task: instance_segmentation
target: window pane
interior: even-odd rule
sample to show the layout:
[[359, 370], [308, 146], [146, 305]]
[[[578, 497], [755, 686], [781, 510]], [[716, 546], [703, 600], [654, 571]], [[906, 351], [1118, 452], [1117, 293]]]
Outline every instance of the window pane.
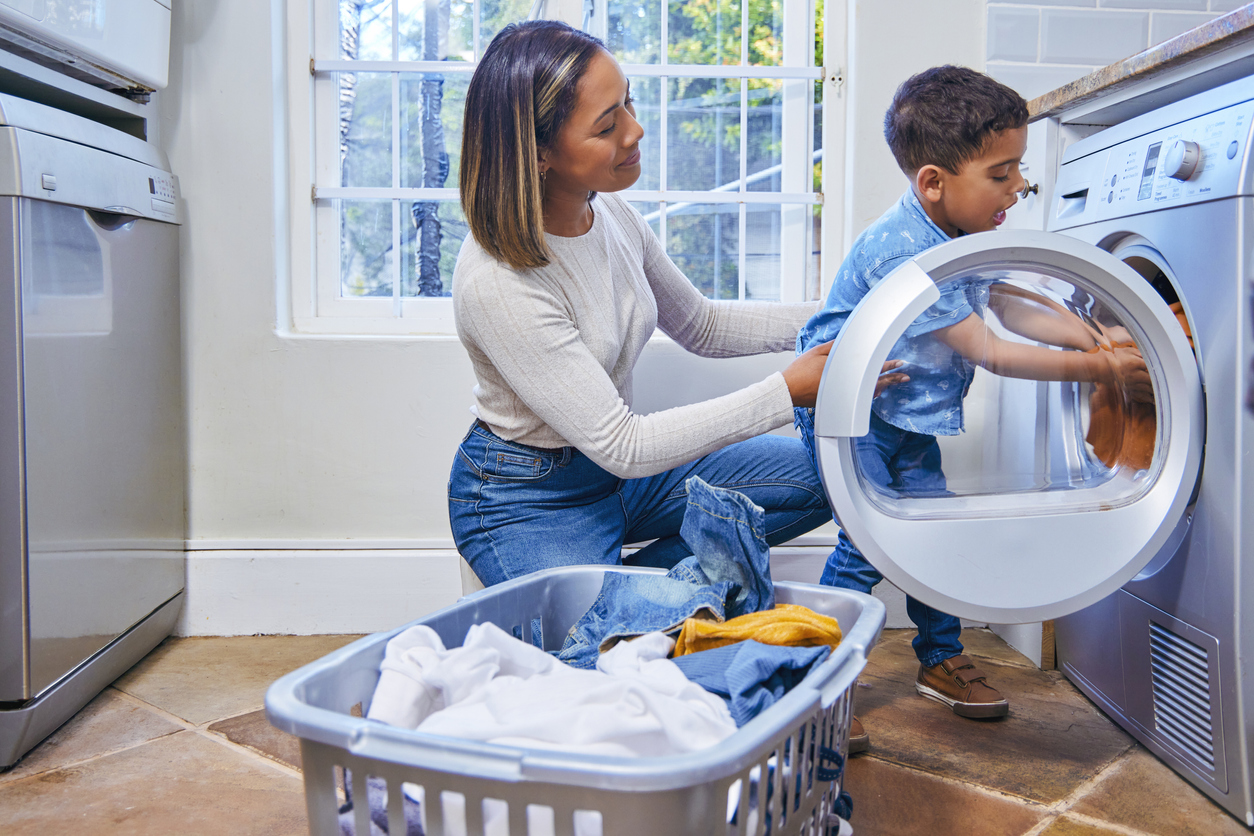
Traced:
[[348, 297], [392, 296], [392, 201], [355, 201], [343, 200], [339, 202], [340, 228], [340, 260], [341, 296]]
[[660, 189], [660, 101], [661, 79], [637, 77], [629, 79], [637, 120], [643, 129], [644, 133], [639, 145], [641, 156], [641, 175], [632, 188], [653, 190]]
[[[754, 65], [778, 66], [783, 64], [783, 3], [751, 2], [749, 10], [749, 64]], [[807, 13], [806, 4], [800, 0], [793, 0], [793, 9], [798, 15]]]
[[749, 111], [748, 116], [749, 126], [746, 144], [748, 159], [747, 169], [750, 181], [748, 191], [781, 191], [782, 107], [783, 81], [775, 79], [749, 79], [748, 84]]
[[[817, 254], [812, 252], [817, 245], [817, 217], [810, 206], [794, 204], [775, 205], [763, 204], [746, 204], [746, 256], [745, 299], [780, 301], [783, 266], [784, 241], [786, 237], [789, 242], [788, 252], [795, 256], [789, 267], [808, 274], [813, 270]], [[814, 228], [815, 234], [810, 236], [806, 227]], [[787, 229], [786, 224], [794, 224], [792, 229]], [[803, 279], [802, 288], [807, 285]]]
[[451, 0], [447, 38], [448, 42], [446, 55], [449, 60], [472, 61], [477, 60], [474, 51], [474, 25], [472, 0]]
[[402, 240], [401, 294], [408, 297], [435, 297], [451, 295], [453, 273], [458, 253], [469, 231], [459, 203], [455, 201], [433, 202], [417, 202], [401, 201]]
[[400, 75], [401, 117], [401, 186], [408, 188], [426, 188], [457, 187], [465, 97], [471, 76], [467, 73], [429, 74], [404, 74]]
[[623, 2], [610, 2], [607, 12], [608, 19], [607, 46], [620, 62], [644, 64], [661, 62], [661, 0], [623, 0]]
[[739, 208], [737, 204], [674, 204], [668, 208], [666, 216], [666, 249], [672, 260], [702, 294], [711, 299], [739, 299]]
[[481, 0], [481, 45], [485, 50], [495, 35], [509, 23], [524, 20], [530, 12], [532, 0]]
[[679, 190], [710, 190], [739, 181], [740, 153], [740, 81], [734, 80], [696, 78], [668, 79], [668, 104], [667, 188]]
[[391, 129], [391, 78], [389, 74], [375, 73], [338, 73], [339, 101], [339, 139], [341, 170], [341, 185], [348, 187], [388, 187], [392, 185]]
[[391, 60], [393, 56], [392, 49], [392, 10], [390, 0], [340, 0], [340, 58], [348, 60]]
[[[741, 0], [705, 0], [705, 2], [671, 2], [668, 22], [669, 62], [678, 64], [737, 65], [741, 64], [741, 33], [742, 29]], [[752, 5], [766, 5], [760, 2]]]

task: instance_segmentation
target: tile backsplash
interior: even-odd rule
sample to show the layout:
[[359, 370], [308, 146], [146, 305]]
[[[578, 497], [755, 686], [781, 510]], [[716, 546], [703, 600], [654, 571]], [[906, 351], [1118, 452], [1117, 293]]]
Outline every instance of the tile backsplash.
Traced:
[[987, 4], [986, 71], [1030, 100], [1089, 73], [1154, 46], [1243, 5], [1234, 0], [1036, 0], [1001, 0]]

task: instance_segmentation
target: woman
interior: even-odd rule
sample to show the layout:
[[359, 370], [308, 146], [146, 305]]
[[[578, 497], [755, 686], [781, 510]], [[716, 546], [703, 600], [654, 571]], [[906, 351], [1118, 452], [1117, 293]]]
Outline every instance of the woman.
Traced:
[[670, 260], [646, 223], [617, 193], [639, 178], [641, 127], [635, 119], [627, 79], [599, 40], [557, 21], [535, 21], [508, 26], [491, 42], [468, 87], [461, 164], [461, 200], [472, 233], [462, 246], [454, 276], [455, 321], [476, 373], [475, 422], [457, 451], [449, 483], [450, 520], [459, 551], [487, 586], [551, 566], [620, 562], [622, 544], [651, 540], [629, 563], [669, 568], [690, 553], [679, 536], [688, 476], [742, 492], [765, 510], [766, 540], [773, 546], [819, 526], [831, 516], [822, 487], [800, 440], [763, 434], [793, 421], [793, 406], [813, 406], [828, 346], [818, 347], [759, 383], [715, 399], [644, 416], [631, 411], [632, 368], [656, 326], [696, 355], [724, 357], [793, 349], [797, 331], [817, 305], [710, 301], [701, 296]]

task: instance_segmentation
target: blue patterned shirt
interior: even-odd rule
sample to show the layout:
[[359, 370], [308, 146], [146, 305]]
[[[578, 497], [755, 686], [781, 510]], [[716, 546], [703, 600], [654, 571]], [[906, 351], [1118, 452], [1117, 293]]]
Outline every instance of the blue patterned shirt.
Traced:
[[[987, 306], [988, 282], [946, 282], [939, 300], [911, 323], [889, 354], [889, 358], [907, 361], [910, 381], [890, 387], [873, 402], [873, 412], [889, 424], [908, 431], [932, 435], [957, 435], [964, 429], [963, 400], [973, 379], [975, 367], [933, 335], [936, 330], [958, 323]], [[797, 335], [797, 354], [836, 338], [854, 308], [873, 286], [907, 260], [950, 239], [927, 215], [913, 191], [908, 189], [898, 202], [857, 238], [850, 253], [841, 265], [825, 303]]]

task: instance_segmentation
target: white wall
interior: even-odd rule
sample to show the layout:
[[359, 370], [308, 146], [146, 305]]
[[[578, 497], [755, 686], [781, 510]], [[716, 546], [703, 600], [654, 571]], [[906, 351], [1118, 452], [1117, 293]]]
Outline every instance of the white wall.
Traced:
[[[940, 3], [929, 0], [848, 0], [850, 41], [847, 80], [849, 91], [847, 135], [845, 214], [846, 224], [845, 247], [899, 198], [909, 183], [890, 154], [883, 136], [883, 117], [898, 85], [912, 75], [934, 65], [950, 63], [982, 69], [984, 61], [985, 0], [950, 0]], [[823, 289], [830, 287], [833, 271], [825, 271]]]
[[[174, 3], [170, 87], [161, 94], [159, 135], [180, 182], [186, 212], [182, 243], [189, 441], [188, 532], [190, 546], [185, 634], [287, 631], [264, 615], [278, 610], [302, 614], [288, 625], [295, 632], [381, 629], [399, 623], [395, 608], [368, 605], [347, 596], [350, 588], [367, 601], [390, 589], [404, 588], [410, 618], [453, 600], [460, 588], [451, 552], [422, 547], [450, 547], [444, 490], [452, 452], [468, 425], [471, 377], [466, 355], [454, 337], [423, 340], [350, 340], [289, 338], [275, 332], [286, 242], [274, 201], [285, 175], [282, 112], [283, 79], [276, 78], [274, 36], [284, 3], [220, 0], [214, 3]], [[366, 560], [360, 551], [338, 555], [341, 572], [328, 571], [325, 549], [359, 548], [399, 546], [384, 559]]]

